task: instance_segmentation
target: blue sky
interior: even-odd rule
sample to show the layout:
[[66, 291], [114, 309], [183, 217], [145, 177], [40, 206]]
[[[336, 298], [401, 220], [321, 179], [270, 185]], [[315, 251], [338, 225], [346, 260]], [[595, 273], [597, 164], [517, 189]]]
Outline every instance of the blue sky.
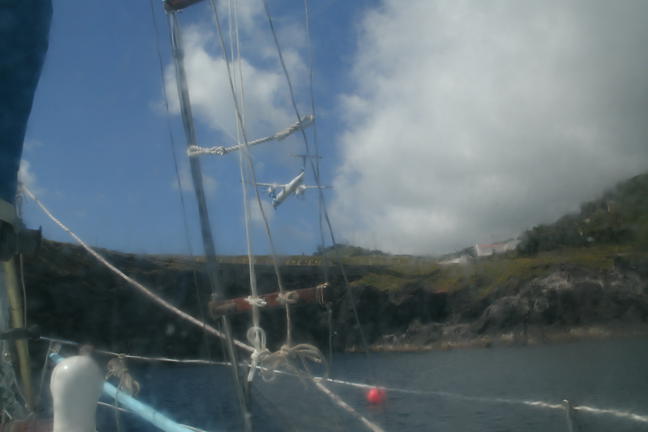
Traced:
[[[648, 74], [648, 29], [644, 21], [648, 8], [647, 1], [551, 0], [540, 2], [461, 0], [324, 0], [311, 2], [315, 84], [323, 183], [335, 187], [326, 193], [338, 240], [395, 253], [432, 254], [453, 251], [477, 243], [508, 239], [536, 224], [553, 221], [619, 181], [648, 170]], [[160, 253], [187, 252], [187, 248], [167, 129], [149, 1], [88, 2], [68, 0], [55, 2], [50, 46], [29, 125], [23, 161], [31, 184], [54, 213], [92, 244], [125, 251]], [[222, 59], [206, 2], [182, 13], [191, 93], [200, 145], [230, 145], [234, 117]], [[260, 0], [238, 0], [249, 136], [254, 139], [277, 131], [295, 122]], [[212, 220], [219, 253], [238, 254], [245, 252], [241, 192], [236, 154], [204, 161]], [[290, 200], [269, 214], [279, 253], [311, 253], [319, 243], [316, 193]], [[303, 114], [310, 111], [307, 87], [307, 49], [301, 0], [269, 0]], [[304, 150], [298, 136], [253, 150], [258, 181], [286, 182], [297, 174], [302, 163], [289, 155]], [[160, 3], [155, 1], [155, 16], [160, 26], [166, 88], [170, 96], [172, 123], [182, 175], [187, 177], [187, 162], [169, 54], [167, 24]], [[66, 235], [47, 221], [33, 205], [25, 207], [29, 226], [43, 225], [46, 237], [66, 241]], [[194, 198], [190, 190], [185, 193], [193, 250], [201, 252]], [[253, 239], [256, 253], [267, 253], [267, 244], [256, 221]]]
[[[187, 252], [187, 247], [166, 124], [155, 36], [149, 2], [100, 2], [66, 1], [55, 3], [49, 50], [30, 120], [24, 153], [41, 199], [67, 224], [92, 244], [115, 249], [142, 252]], [[313, 51], [315, 58], [315, 90], [320, 116], [318, 125], [319, 141], [324, 154], [322, 178], [329, 181], [337, 158], [334, 143], [340, 119], [335, 116], [336, 97], [344, 88], [354, 47], [354, 23], [368, 3], [330, 0], [312, 5]], [[216, 186], [207, 189], [218, 252], [239, 254], [245, 251], [242, 221], [242, 205], [237, 156], [233, 154], [219, 160], [204, 160], [204, 171]], [[303, 200], [289, 200], [272, 215], [272, 224], [280, 251], [287, 253], [310, 253], [316, 248], [319, 237], [316, 194], [310, 194]], [[263, 168], [259, 172], [259, 181], [286, 182], [298, 173], [301, 160], [280, 155], [304, 151], [294, 139], [287, 143], [270, 144], [255, 154]], [[285, 1], [272, 4], [279, 28], [303, 26], [303, 2]], [[209, 32], [213, 29], [206, 1], [179, 16], [188, 33], [194, 25]], [[28, 225], [42, 225], [47, 238], [67, 241], [66, 234], [54, 226], [32, 205], [26, 205]], [[199, 143], [206, 146], [234, 144], [197, 115]], [[160, 43], [165, 67], [169, 65], [170, 48], [167, 23], [160, 2], [155, 1], [155, 16], [161, 31]], [[173, 132], [182, 173], [188, 173], [180, 117], [172, 113]], [[194, 250], [201, 250], [193, 195], [189, 189], [185, 194]], [[269, 40], [270, 34], [263, 16], [255, 16], [254, 30]], [[268, 251], [264, 237], [258, 232], [254, 242], [261, 254]], [[303, 36], [294, 51], [306, 62], [306, 44]], [[301, 106], [307, 107], [310, 102], [302, 84], [297, 96]], [[230, 93], [209, 95], [214, 101], [231, 99]], [[262, 60], [278, 74], [279, 69], [275, 59]], [[282, 83], [276, 93], [288, 94]], [[211, 45], [213, 57], [221, 54]], [[188, 175], [182, 174], [188, 188]]]

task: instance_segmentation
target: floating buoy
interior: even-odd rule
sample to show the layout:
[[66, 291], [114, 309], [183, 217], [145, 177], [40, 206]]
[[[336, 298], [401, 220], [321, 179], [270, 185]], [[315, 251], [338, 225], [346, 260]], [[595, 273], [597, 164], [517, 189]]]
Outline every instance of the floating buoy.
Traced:
[[368, 390], [366, 394], [366, 398], [368, 403], [376, 405], [384, 403], [386, 399], [386, 393], [385, 389], [380, 388], [376, 387], [373, 387]]

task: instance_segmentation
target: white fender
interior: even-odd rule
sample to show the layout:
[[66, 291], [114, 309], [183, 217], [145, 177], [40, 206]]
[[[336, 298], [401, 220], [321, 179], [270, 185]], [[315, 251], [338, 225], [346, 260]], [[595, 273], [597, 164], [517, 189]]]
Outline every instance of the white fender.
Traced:
[[54, 419], [53, 426], [53, 432], [96, 432], [96, 410], [97, 402], [101, 393], [104, 380], [100, 368], [90, 356], [73, 356], [65, 359], [55, 366], [51, 377], [50, 386], [53, 402]]

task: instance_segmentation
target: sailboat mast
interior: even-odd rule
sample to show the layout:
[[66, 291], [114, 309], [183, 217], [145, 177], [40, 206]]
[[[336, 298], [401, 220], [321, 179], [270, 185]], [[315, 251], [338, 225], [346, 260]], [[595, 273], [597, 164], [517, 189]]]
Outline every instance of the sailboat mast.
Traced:
[[168, 11], [177, 11], [193, 5], [204, 0], [166, 0], [164, 3], [165, 9]]
[[[214, 241], [210, 224], [200, 160], [199, 158], [189, 158], [191, 173], [198, 206], [202, 237], [206, 260], [206, 267], [212, 290], [212, 299], [217, 300], [224, 299], [224, 289], [218, 278], [218, 267], [216, 258]], [[196, 134], [192, 115], [186, 75], [184, 67], [184, 54], [180, 28], [175, 12], [172, 10], [168, 12], [171, 31], [172, 52], [174, 59], [177, 87], [181, 110], [181, 115], [186, 138], [187, 149], [196, 144]], [[232, 366], [232, 370], [237, 396], [239, 402], [245, 430], [251, 432], [251, 415], [247, 407], [247, 399], [241, 382], [229, 319], [225, 314], [221, 318], [224, 334], [225, 332], [228, 356]]]
[[[218, 278], [218, 269], [215, 250], [215, 244], [211, 228], [204, 186], [201, 164], [199, 158], [189, 158], [190, 170], [199, 212], [201, 233], [206, 260], [207, 271], [212, 291], [212, 296], [222, 300], [224, 294], [223, 288]], [[186, 139], [187, 147], [196, 145], [196, 135], [188, 90], [186, 74], [184, 67], [184, 54], [180, 29], [175, 13], [171, 11], [170, 15], [172, 34], [172, 45], [175, 67], [177, 87], [179, 97], [182, 121]]]

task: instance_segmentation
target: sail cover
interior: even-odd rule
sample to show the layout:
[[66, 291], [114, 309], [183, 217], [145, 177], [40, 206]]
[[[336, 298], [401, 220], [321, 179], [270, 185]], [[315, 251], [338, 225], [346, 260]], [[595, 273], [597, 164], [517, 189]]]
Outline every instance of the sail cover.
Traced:
[[48, 37], [52, 11], [51, 0], [2, 0], [0, 4], [0, 199], [13, 204], [15, 200], [17, 177], [27, 122], [31, 109], [34, 94], [48, 45]]

